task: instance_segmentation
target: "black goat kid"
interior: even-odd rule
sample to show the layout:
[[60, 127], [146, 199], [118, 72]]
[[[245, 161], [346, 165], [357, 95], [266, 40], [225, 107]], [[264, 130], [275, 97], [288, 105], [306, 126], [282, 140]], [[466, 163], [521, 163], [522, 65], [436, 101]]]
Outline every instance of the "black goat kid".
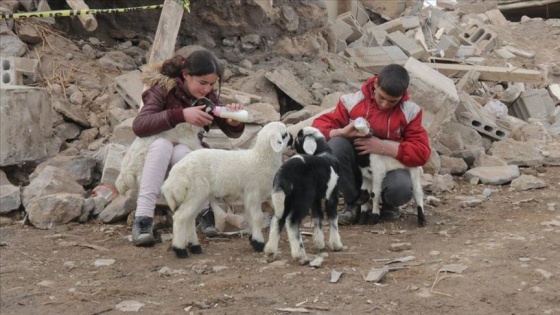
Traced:
[[269, 239], [265, 246], [264, 251], [269, 262], [274, 261], [278, 253], [278, 244], [283, 227], [286, 226], [290, 244], [292, 258], [303, 265], [309, 262], [305, 251], [300, 232], [301, 223], [311, 209], [312, 219], [314, 227], [313, 239], [315, 247], [319, 250], [326, 248], [322, 228], [323, 210], [325, 210], [330, 224], [329, 246], [332, 251], [340, 251], [343, 247], [338, 230], [338, 221], [337, 217], [339, 164], [337, 159], [331, 154], [325, 138], [315, 127], [305, 127], [299, 131], [294, 143], [297, 154], [286, 161], [276, 173], [273, 184], [272, 201], [275, 213], [271, 223]]

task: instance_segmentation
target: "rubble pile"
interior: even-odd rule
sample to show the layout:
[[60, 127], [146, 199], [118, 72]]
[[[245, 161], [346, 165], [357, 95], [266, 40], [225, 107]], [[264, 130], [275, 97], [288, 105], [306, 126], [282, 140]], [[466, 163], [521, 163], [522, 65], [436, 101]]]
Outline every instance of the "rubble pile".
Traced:
[[[363, 81], [388, 64], [402, 64], [411, 74], [410, 98], [424, 108], [424, 125], [429, 132], [433, 155], [424, 169], [424, 190], [434, 197], [444, 191], [452, 191], [456, 180], [461, 177], [473, 184], [539, 187], [539, 178], [522, 176], [519, 168], [560, 165], [560, 73], [559, 53], [560, 20], [524, 17], [518, 22], [507, 21], [495, 2], [467, 3], [437, 0], [437, 6], [423, 6], [417, 1], [357, 1], [319, 1], [266, 6], [267, 1], [257, 1], [264, 16], [283, 25], [267, 38], [260, 36], [256, 28], [250, 36], [242, 33], [224, 36], [221, 44], [209, 33], [189, 45], [180, 46], [176, 52], [185, 55], [202, 44], [220, 56], [226, 70], [221, 96], [224, 101], [244, 104], [250, 115], [250, 121], [242, 138], [229, 140], [219, 130], [211, 129], [204, 137], [211, 147], [228, 149], [247, 148], [262, 125], [279, 119], [289, 125], [293, 134], [323, 112], [332, 110], [341, 95], [358, 89]], [[48, 229], [73, 221], [86, 222], [93, 219], [108, 223], [125, 220], [135, 209], [136, 193], [133, 189], [121, 196], [95, 187], [113, 187], [125, 151], [135, 138], [131, 129], [132, 121], [142, 104], [139, 68], [146, 63], [153, 40], [153, 34], [122, 38], [111, 46], [94, 36], [77, 39], [68, 39], [45, 20], [2, 20], [0, 24], [2, 79], [0, 111], [0, 215], [19, 220], [23, 215], [37, 228]], [[529, 39], [516, 37], [515, 32], [524, 27], [538, 29], [551, 41], [537, 50]], [[18, 1], [7, 1], [0, 5], [3, 13], [18, 10]]]

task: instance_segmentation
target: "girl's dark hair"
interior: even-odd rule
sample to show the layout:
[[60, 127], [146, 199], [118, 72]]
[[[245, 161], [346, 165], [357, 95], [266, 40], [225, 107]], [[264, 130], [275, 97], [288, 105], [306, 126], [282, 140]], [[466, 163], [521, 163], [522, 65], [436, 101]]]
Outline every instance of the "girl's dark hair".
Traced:
[[214, 73], [218, 76], [218, 95], [221, 88], [221, 84], [223, 73], [223, 68], [218, 60], [210, 51], [203, 49], [192, 52], [192, 53], [185, 58], [181, 55], [177, 55], [163, 62], [161, 73], [170, 77], [180, 77], [183, 71], [192, 76], [202, 76]]
[[400, 65], [396, 64], [390, 64], [383, 68], [379, 74], [377, 80], [378, 87], [380, 88], [390, 96], [399, 97], [404, 95], [409, 85], [410, 79], [409, 75], [406, 69]]

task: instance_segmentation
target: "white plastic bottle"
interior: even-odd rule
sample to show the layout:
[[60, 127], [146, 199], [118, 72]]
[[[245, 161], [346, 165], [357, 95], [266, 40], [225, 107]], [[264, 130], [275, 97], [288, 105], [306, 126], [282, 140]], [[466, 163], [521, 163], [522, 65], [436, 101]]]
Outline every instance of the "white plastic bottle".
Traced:
[[238, 110], [234, 111], [230, 110], [223, 106], [216, 106], [213, 110], [213, 114], [218, 117], [224, 118], [228, 118], [241, 122], [247, 122], [249, 118], [249, 113], [245, 110]]
[[370, 132], [369, 125], [366, 119], [362, 117], [358, 117], [354, 122], [354, 127], [359, 131], [364, 134], [368, 134]]

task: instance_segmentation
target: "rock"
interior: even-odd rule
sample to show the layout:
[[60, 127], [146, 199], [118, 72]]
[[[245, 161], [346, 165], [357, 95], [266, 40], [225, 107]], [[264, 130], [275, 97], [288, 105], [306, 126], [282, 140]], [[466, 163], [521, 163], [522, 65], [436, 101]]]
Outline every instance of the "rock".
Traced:
[[535, 189], [545, 188], [547, 185], [544, 181], [534, 176], [530, 175], [524, 175], [524, 174], [519, 177], [513, 180], [511, 183], [510, 187], [520, 191]]

